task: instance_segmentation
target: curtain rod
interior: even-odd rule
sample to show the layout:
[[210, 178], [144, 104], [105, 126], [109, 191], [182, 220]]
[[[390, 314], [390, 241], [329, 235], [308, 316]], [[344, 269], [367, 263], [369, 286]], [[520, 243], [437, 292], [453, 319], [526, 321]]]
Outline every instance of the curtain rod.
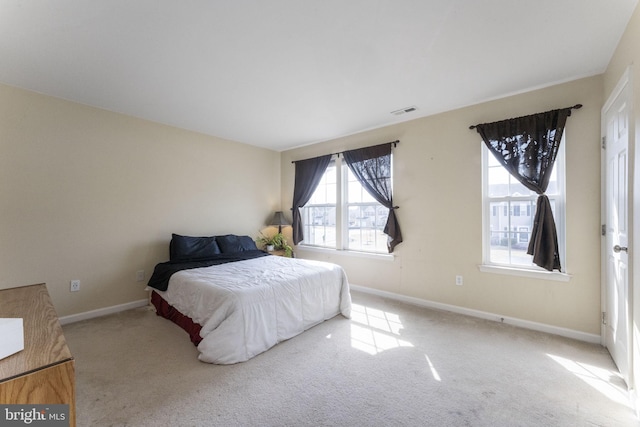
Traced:
[[[392, 144], [393, 144], [394, 148], [401, 142], [398, 140], [394, 140], [396, 141], [386, 142], [388, 143], [379, 144], [377, 145]], [[343, 151], [341, 152], [332, 153], [329, 155], [334, 156], [332, 155], [341, 156], [339, 155], [345, 152]], [[295, 161], [291, 161], [291, 163], [295, 163], [303, 160], [297, 160]], [[345, 150], [345, 151], [349, 151], [350, 150]], [[363, 148], [368, 148], [366, 147], [365, 147]]]
[[[583, 105], [581, 104], [577, 104], [571, 107], [567, 107], [567, 108], [572, 109], [578, 109], [582, 108]], [[468, 129], [474, 129], [479, 125], [472, 125], [468, 127], [470, 128]], [[552, 111], [556, 111], [554, 110], [549, 110]], [[527, 116], [523, 116], [521, 117], [525, 117]], [[508, 119], [506, 120], [510, 120], [512, 119]]]

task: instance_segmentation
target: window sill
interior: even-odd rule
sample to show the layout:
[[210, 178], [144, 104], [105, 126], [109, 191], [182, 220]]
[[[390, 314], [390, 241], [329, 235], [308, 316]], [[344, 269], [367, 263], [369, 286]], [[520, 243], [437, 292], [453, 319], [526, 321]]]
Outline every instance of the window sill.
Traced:
[[481, 272], [525, 277], [553, 281], [568, 282], [571, 280], [572, 276], [566, 273], [558, 272], [551, 272], [516, 268], [487, 265], [478, 265], [479, 269]]
[[363, 252], [348, 250], [340, 250], [328, 248], [309, 246], [300, 245], [296, 247], [296, 253], [301, 254], [305, 252], [319, 253], [329, 255], [335, 255], [373, 259], [379, 260], [392, 261], [396, 258], [394, 254], [387, 254], [367, 252]]

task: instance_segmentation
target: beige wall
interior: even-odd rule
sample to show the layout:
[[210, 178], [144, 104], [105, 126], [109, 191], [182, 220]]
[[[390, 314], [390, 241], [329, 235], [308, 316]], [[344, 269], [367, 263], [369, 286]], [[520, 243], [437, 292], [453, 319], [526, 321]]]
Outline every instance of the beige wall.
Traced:
[[[394, 202], [401, 207], [397, 212], [405, 241], [397, 247], [393, 262], [351, 257], [334, 253], [329, 255], [305, 252], [303, 256], [333, 261], [344, 266], [352, 283], [406, 296], [493, 313], [599, 335], [600, 289], [600, 109], [603, 103], [603, 76], [597, 76], [403, 123], [281, 153], [283, 207], [291, 206], [294, 170], [291, 161], [400, 139], [400, 143], [394, 151]], [[585, 107], [574, 111], [567, 124], [567, 271], [574, 277], [567, 283], [484, 273], [477, 269], [482, 260], [481, 199], [481, 140], [476, 132], [469, 130], [469, 125], [570, 106], [581, 102]], [[464, 275], [464, 286], [455, 286], [455, 275]]]
[[[59, 315], [65, 316], [146, 298], [145, 283], [135, 282], [136, 270], [145, 270], [148, 278], [156, 263], [168, 259], [168, 243], [172, 232], [196, 235], [234, 233], [255, 236], [280, 203], [280, 153], [181, 130], [5, 86], [0, 85], [0, 289], [46, 281]], [[81, 292], [70, 293], [68, 282], [73, 279], [81, 279]]]
[[[634, 161], [632, 166], [634, 175], [633, 184], [633, 204], [634, 214], [633, 239], [631, 243], [631, 253], [633, 261], [632, 268], [633, 273], [631, 290], [633, 323], [632, 328], [633, 337], [632, 339], [633, 367], [631, 371], [632, 379], [632, 385], [635, 389], [640, 382], [640, 256], [636, 255], [640, 252], [640, 149], [638, 145], [640, 138], [640, 5], [635, 11], [604, 75], [604, 95], [605, 101], [609, 97], [624, 73], [630, 67], [630, 76], [633, 89], [632, 105], [633, 117], [630, 128], [631, 132], [630, 147], [633, 151]], [[640, 394], [635, 391], [636, 405], [640, 409]]]

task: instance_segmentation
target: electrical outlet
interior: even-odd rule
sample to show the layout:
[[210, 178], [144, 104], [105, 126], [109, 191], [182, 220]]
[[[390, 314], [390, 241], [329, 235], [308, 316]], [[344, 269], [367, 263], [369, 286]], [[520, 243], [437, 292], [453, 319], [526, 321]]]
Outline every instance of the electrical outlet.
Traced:
[[136, 272], [136, 281], [139, 282], [143, 282], [145, 279], [145, 272], [144, 270], [140, 270]]
[[76, 292], [80, 290], [80, 280], [71, 280], [70, 283], [70, 291], [72, 292]]
[[463, 276], [459, 275], [457, 275], [455, 279], [455, 281], [456, 285], [461, 286], [463, 285]]

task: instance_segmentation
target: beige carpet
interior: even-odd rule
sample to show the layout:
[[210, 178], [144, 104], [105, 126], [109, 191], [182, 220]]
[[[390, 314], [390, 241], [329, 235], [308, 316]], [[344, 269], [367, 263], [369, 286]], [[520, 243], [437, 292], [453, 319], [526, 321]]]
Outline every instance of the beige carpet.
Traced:
[[599, 346], [450, 313], [407, 305], [353, 291], [354, 316], [351, 321], [338, 316], [244, 363], [228, 366], [205, 364], [197, 360], [197, 351], [180, 328], [145, 308], [66, 325], [63, 330], [76, 360], [78, 426], [92, 426], [634, 426], [638, 424], [626, 402], [626, 391], [607, 352]]

